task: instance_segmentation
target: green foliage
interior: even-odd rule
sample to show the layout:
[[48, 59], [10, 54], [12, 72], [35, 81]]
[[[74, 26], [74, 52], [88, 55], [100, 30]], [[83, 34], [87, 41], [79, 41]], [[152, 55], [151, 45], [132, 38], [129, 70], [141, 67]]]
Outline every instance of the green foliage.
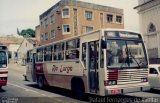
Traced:
[[35, 37], [35, 31], [34, 30], [30, 28], [21, 30], [21, 31], [20, 33], [17, 27], [17, 34], [22, 36], [26, 38], [31, 37]]

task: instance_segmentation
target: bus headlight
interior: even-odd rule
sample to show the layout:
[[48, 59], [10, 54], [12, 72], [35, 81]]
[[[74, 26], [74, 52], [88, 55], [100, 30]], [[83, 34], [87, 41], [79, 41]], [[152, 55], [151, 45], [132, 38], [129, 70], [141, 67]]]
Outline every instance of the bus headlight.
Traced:
[[147, 82], [148, 80], [147, 76], [146, 78], [141, 78], [141, 82]]
[[117, 85], [117, 81], [115, 80], [107, 80], [109, 81], [104, 81], [104, 85], [107, 86], [113, 85]]

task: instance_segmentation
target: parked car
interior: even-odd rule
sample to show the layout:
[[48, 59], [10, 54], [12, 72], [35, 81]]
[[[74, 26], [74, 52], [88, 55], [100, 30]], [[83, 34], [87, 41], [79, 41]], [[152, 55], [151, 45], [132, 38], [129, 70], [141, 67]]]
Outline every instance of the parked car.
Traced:
[[150, 64], [149, 67], [149, 71], [148, 80], [150, 85], [152, 89], [160, 89], [160, 64]]

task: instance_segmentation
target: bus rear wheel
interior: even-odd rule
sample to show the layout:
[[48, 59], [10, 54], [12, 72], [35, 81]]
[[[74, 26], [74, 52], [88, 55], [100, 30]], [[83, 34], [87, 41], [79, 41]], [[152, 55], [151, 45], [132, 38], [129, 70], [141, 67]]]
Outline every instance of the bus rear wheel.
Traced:
[[72, 90], [75, 97], [76, 98], [80, 99], [84, 99], [85, 97], [85, 91], [84, 86], [82, 81], [74, 81], [72, 84]]
[[44, 88], [44, 80], [43, 76], [38, 76], [38, 80], [37, 81], [39, 89], [40, 88]]

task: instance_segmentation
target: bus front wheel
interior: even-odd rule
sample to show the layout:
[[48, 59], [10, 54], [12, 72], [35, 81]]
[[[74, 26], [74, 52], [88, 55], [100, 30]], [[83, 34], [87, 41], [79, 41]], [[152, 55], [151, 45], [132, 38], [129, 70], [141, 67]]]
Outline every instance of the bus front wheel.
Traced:
[[38, 76], [38, 81], [37, 79], [38, 86], [39, 88], [43, 88], [44, 86], [44, 80], [43, 76]]

